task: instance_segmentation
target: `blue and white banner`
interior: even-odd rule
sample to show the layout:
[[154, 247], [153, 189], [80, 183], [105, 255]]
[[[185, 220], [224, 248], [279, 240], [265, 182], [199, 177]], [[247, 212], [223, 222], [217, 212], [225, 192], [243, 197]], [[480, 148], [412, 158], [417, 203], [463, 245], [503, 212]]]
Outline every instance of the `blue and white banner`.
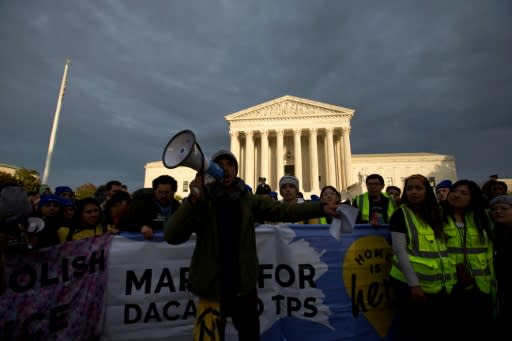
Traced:
[[[177, 246], [167, 244], [159, 233], [153, 241], [143, 241], [141, 234], [124, 233], [116, 237], [106, 236], [69, 242], [55, 247], [5, 258], [7, 290], [0, 296], [0, 330], [2, 340], [16, 340], [23, 335], [29, 338], [59, 340], [64, 339], [85, 340], [102, 331], [102, 340], [191, 340], [198, 299], [186, 290], [190, 259], [194, 248], [194, 239]], [[392, 250], [389, 244], [389, 230], [385, 227], [376, 229], [368, 225], [357, 225], [352, 233], [337, 235], [331, 234], [330, 225], [262, 225], [256, 228], [257, 246], [260, 263], [260, 273], [258, 287], [262, 340], [393, 340], [391, 329], [394, 316], [391, 289], [387, 278]], [[237, 340], [233, 326], [228, 323], [227, 340]]]
[[[376, 229], [368, 225], [357, 225], [352, 234], [342, 234], [339, 240], [330, 234], [328, 225], [262, 225], [257, 228], [257, 245], [260, 264], [260, 278], [258, 288], [262, 340], [394, 340], [390, 330], [394, 318], [391, 291], [387, 278], [392, 250], [389, 244], [389, 232], [387, 228]], [[194, 240], [178, 246], [172, 246], [158, 239], [151, 241], [142, 241], [140, 234], [124, 234], [113, 239], [109, 259], [108, 284], [103, 340], [191, 340], [197, 301], [195, 296], [186, 291], [186, 281]], [[232, 326], [228, 325], [227, 340], [236, 340], [236, 334]]]

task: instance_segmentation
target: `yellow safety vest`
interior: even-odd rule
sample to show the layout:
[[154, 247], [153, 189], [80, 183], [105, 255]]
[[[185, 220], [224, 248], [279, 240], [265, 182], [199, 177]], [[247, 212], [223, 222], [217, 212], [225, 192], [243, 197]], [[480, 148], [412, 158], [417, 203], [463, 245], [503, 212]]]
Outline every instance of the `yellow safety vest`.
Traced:
[[[445, 242], [436, 238], [433, 230], [428, 224], [417, 218], [413, 212], [403, 204], [399, 208], [403, 210], [408, 236], [407, 250], [410, 262], [419, 280], [421, 288], [427, 293], [437, 293], [441, 291], [444, 286], [449, 294], [456, 282], [456, 272], [455, 263], [449, 256], [447, 250], [447, 246]], [[394, 254], [390, 275], [391, 276], [407, 284], [406, 277], [398, 266], [398, 258]]]
[[[89, 238], [96, 236], [100, 236], [104, 234], [104, 229], [102, 225], [97, 225], [95, 229], [71, 230], [72, 235], [70, 240], [79, 240]], [[57, 232], [58, 236], [60, 242], [63, 243], [69, 240], [70, 227], [60, 227]], [[109, 232], [113, 232], [115, 228], [111, 225], [108, 225], [106, 230]]]
[[[483, 233], [483, 240], [481, 237], [476, 226], [473, 213], [469, 213], [465, 215], [466, 233], [466, 246], [467, 264], [477, 286], [483, 293], [490, 294], [494, 279], [493, 256], [493, 246], [485, 230]], [[464, 250], [463, 246], [464, 234], [464, 229], [458, 227], [452, 217], [448, 217], [448, 223], [444, 225], [444, 230], [448, 237], [447, 243], [449, 255], [456, 264], [464, 264]]]
[[308, 222], [310, 224], [330, 224], [327, 222], [327, 218], [324, 216], [325, 217], [315, 218], [309, 219]]
[[[368, 192], [366, 192], [356, 197], [356, 201], [357, 205], [361, 212], [361, 219], [366, 221], [370, 221], [370, 214], [369, 210], [370, 204], [370, 200]], [[392, 215], [396, 209], [396, 205], [394, 200], [386, 193], [381, 193], [381, 195], [389, 199], [388, 202], [387, 213], [387, 217], [388, 221], [385, 221], [385, 223], [389, 223], [389, 219], [390, 219]]]

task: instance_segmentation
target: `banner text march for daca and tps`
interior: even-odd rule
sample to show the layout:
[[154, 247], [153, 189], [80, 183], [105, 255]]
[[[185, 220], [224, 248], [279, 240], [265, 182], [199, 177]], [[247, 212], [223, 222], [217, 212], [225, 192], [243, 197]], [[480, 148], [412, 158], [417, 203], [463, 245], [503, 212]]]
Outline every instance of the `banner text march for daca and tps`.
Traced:
[[[0, 312], [0, 339], [10, 336], [12, 340], [21, 335], [38, 335], [53, 339], [86, 339], [81, 336], [101, 333], [103, 340], [191, 340], [198, 299], [186, 290], [189, 266], [195, 240], [174, 247], [161, 240], [161, 234], [153, 241], [142, 241], [139, 234], [126, 234], [113, 238], [105, 237], [67, 243], [50, 252], [30, 270], [24, 270], [35, 258], [11, 260], [9, 270], [15, 284], [0, 299], [0, 307], [9, 307], [13, 313]], [[389, 244], [389, 231], [385, 228], [378, 229], [358, 224], [352, 234], [343, 234], [339, 240], [330, 235], [328, 225], [260, 225], [256, 230], [260, 271], [258, 290], [262, 340], [315, 340], [332, 339], [355, 340], [393, 340], [391, 329], [394, 316], [391, 291], [387, 278], [392, 250]], [[227, 340], [236, 339], [236, 332], [228, 322]], [[27, 309], [27, 297], [35, 302], [40, 304]], [[106, 295], [100, 294], [106, 287]], [[44, 306], [45, 297], [48, 305]]]

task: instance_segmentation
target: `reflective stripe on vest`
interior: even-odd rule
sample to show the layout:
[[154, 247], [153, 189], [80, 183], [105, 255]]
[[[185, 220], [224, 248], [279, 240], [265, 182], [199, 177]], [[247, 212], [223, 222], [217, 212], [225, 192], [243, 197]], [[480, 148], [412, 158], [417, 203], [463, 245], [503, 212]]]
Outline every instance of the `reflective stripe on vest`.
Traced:
[[[360, 195], [356, 197], [357, 206], [361, 212], [361, 219], [366, 221], [370, 221], [370, 211], [369, 213], [370, 200], [368, 192]], [[387, 221], [384, 223], [389, 223], [390, 218], [396, 209], [395, 201], [391, 199], [387, 193], [382, 193], [380, 194], [388, 199], [387, 210]]]
[[[408, 236], [408, 240], [407, 251], [409, 255], [409, 260], [420, 282], [422, 289], [427, 293], [438, 293], [444, 286], [450, 293], [455, 283], [455, 264], [448, 254], [446, 244], [442, 241], [437, 239], [431, 227], [418, 219], [411, 210], [404, 205], [401, 205], [405, 220]], [[398, 260], [395, 254], [393, 257], [393, 264], [390, 273], [393, 277], [407, 283], [405, 276], [398, 266]]]
[[[480, 235], [475, 223], [473, 214], [469, 213], [465, 215], [465, 229], [467, 234], [466, 241], [466, 247], [467, 261], [470, 271], [474, 278], [477, 285], [481, 291], [488, 294], [491, 293], [492, 283], [494, 271], [492, 263], [493, 247], [485, 231], [483, 231], [483, 240]], [[455, 263], [464, 264], [464, 249], [463, 244], [464, 234], [463, 230], [459, 229], [452, 217], [448, 217], [448, 222], [444, 227], [445, 232], [449, 237], [447, 243], [449, 255]]]

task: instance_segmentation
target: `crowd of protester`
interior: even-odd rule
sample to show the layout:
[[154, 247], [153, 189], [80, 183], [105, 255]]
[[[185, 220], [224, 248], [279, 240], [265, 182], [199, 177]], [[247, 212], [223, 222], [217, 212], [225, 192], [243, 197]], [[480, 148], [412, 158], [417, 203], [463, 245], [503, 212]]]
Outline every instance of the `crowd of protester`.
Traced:
[[[512, 195], [508, 194], [507, 184], [494, 176], [481, 187], [471, 180], [444, 180], [434, 185], [423, 175], [415, 174], [407, 177], [402, 188], [395, 186], [385, 187], [384, 179], [378, 174], [371, 174], [366, 179], [367, 191], [353, 198], [342, 198], [342, 194], [335, 186], [329, 185], [322, 188], [319, 195], [313, 194], [310, 199], [304, 199], [300, 189], [299, 179], [292, 175], [286, 175], [279, 179], [277, 192], [271, 189], [262, 176], [254, 194], [292, 205], [300, 205], [306, 202], [319, 201], [324, 205], [350, 204], [360, 209], [356, 223], [389, 227], [394, 255], [389, 280], [395, 293], [399, 318], [397, 336], [399, 340], [424, 340], [451, 333], [463, 339], [477, 336], [483, 338], [501, 330], [505, 332], [507, 322], [512, 322], [512, 272], [508, 270], [512, 264]], [[42, 248], [74, 240], [123, 231], [138, 232], [144, 239], [151, 239], [156, 231], [162, 231], [172, 215], [180, 208], [182, 202], [176, 199], [177, 183], [171, 176], [164, 175], [154, 178], [151, 189], [141, 189], [132, 193], [118, 180], [112, 180], [99, 187], [94, 196], [77, 199], [73, 190], [68, 186], [58, 186], [53, 190], [47, 186], [42, 186], [39, 192], [26, 193], [31, 208], [29, 216], [41, 218], [45, 225], [41, 231], [27, 236], [31, 248]], [[329, 224], [334, 216], [325, 215], [292, 223]], [[0, 231], [1, 251], [6, 250], [10, 236]], [[2, 223], [8, 213], [0, 207]], [[252, 192], [251, 187], [245, 186], [244, 191]], [[454, 323], [461, 328], [449, 328]], [[264, 219], [256, 224], [267, 223]]]

